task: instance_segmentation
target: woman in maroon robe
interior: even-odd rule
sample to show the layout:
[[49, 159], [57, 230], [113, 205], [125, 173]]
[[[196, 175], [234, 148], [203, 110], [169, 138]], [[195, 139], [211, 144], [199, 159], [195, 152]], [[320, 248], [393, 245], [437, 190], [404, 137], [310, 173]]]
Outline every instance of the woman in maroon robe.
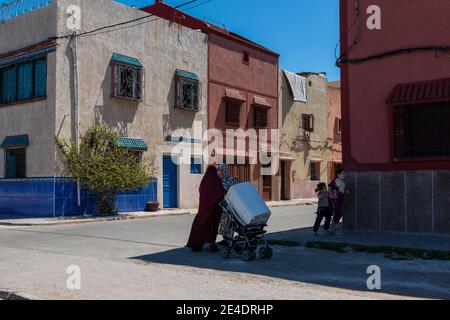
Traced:
[[226, 194], [226, 192], [219, 177], [215, 166], [210, 166], [207, 171], [202, 181], [199, 189], [200, 195], [199, 210], [192, 227], [187, 247], [196, 252], [202, 251], [204, 244], [210, 244], [210, 252], [217, 252], [216, 240], [218, 233], [218, 229], [222, 213], [219, 204]]

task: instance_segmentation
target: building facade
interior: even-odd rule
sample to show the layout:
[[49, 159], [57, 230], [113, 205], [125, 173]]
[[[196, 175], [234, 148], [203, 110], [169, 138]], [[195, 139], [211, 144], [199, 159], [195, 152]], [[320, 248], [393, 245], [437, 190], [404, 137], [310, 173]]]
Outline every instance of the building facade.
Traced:
[[[144, 11], [191, 28], [195, 30], [202, 30], [208, 37], [208, 128], [220, 130], [225, 135], [227, 129], [246, 131], [250, 129], [255, 129], [258, 135], [261, 129], [278, 129], [278, 65], [279, 55], [253, 42], [227, 30], [205, 22], [173, 8], [166, 4], [161, 0], [157, 0], [155, 4], [142, 9]], [[249, 146], [237, 151], [235, 146], [228, 146], [224, 140], [223, 147], [214, 150], [225, 157], [230, 155], [234, 149], [236, 157], [235, 164], [231, 165], [231, 173], [241, 181], [252, 181], [266, 200], [279, 200], [279, 176], [275, 174], [270, 176], [261, 174], [261, 162], [252, 164]], [[270, 138], [266, 145], [270, 148]]]
[[328, 110], [328, 139], [330, 143], [328, 161], [328, 180], [331, 181], [336, 177], [336, 170], [343, 167], [342, 158], [342, 135], [343, 127], [341, 101], [341, 85], [340, 81], [336, 81], [332, 82], [328, 82], [327, 88]]
[[448, 20], [444, 12], [450, 11], [450, 2], [443, 0], [407, 0], [391, 1], [341, 0], [341, 15], [342, 50], [339, 62], [342, 70], [342, 82], [344, 162], [348, 175], [349, 188], [352, 193], [347, 199], [345, 210], [345, 225], [348, 230], [393, 231], [427, 233], [450, 233], [448, 203], [450, 196], [450, 125], [449, 59], [447, 50], [448, 42]]
[[[340, 103], [337, 99], [340, 91], [337, 83], [328, 83], [324, 73], [304, 73], [294, 74], [287, 71], [280, 70], [279, 116], [280, 120], [280, 158], [281, 198], [285, 200], [296, 199], [314, 198], [316, 185], [320, 182], [328, 182], [332, 179], [334, 170], [342, 164], [340, 148], [340, 132], [336, 132], [336, 124], [340, 124]], [[297, 90], [305, 92], [303, 98], [297, 99], [295, 92]], [[302, 87], [295, 87], [297, 83], [302, 83]]]
[[[76, 188], [61, 165], [61, 156], [55, 145], [55, 136], [64, 139], [76, 139], [95, 123], [103, 122], [118, 131], [123, 145], [152, 156], [157, 170], [157, 182], [151, 182], [148, 188], [118, 196], [118, 209], [122, 212], [143, 210], [149, 201], [158, 201], [163, 208], [191, 208], [197, 206], [199, 185], [203, 169], [197, 160], [203, 154], [193, 154], [190, 161], [177, 164], [172, 158], [174, 147], [183, 142], [189, 147], [203, 143], [183, 136], [183, 132], [191, 132], [195, 126], [206, 129], [207, 113], [207, 35], [161, 19], [125, 28], [113, 28], [83, 35], [84, 32], [134, 19], [142, 19], [147, 13], [108, 0], [90, 1], [55, 0], [42, 8], [8, 20], [0, 26], [0, 74], [2, 78], [0, 113], [0, 138], [5, 156], [0, 157], [0, 213], [47, 216], [74, 215], [93, 212], [94, 198], [83, 191], [81, 197], [81, 206], [79, 206]], [[72, 31], [68, 29], [68, 8], [80, 22], [80, 36], [70, 37]], [[173, 158], [182, 158], [183, 149], [177, 148]], [[73, 4], [81, 10], [73, 12]]]

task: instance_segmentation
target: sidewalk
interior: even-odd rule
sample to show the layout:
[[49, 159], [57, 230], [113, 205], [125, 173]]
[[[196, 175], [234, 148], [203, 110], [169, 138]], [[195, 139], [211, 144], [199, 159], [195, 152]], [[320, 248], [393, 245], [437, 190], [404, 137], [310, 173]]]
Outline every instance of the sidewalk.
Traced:
[[[78, 217], [52, 218], [22, 218], [15, 216], [6, 217], [0, 215], [0, 226], [40, 226], [63, 225], [89, 223], [111, 221], [131, 220], [138, 219], [146, 219], [166, 216], [170, 216], [196, 214], [198, 209], [165, 209], [157, 212], [142, 212], [126, 213], [108, 217], [92, 217], [94, 216]], [[278, 207], [286, 207], [304, 205], [313, 205], [316, 200], [314, 199], [303, 199], [299, 200], [294, 200], [274, 202], [269, 202], [268, 205], [273, 208]]]
[[450, 236], [444, 235], [425, 234], [397, 233], [382, 232], [378, 233], [370, 232], [362, 232], [344, 231], [338, 228], [336, 235], [329, 235], [322, 231], [318, 237], [314, 235], [311, 228], [305, 228], [276, 233], [268, 235], [268, 239], [283, 241], [289, 241], [303, 245], [313, 242], [314, 243], [320, 242], [334, 244], [360, 245], [370, 247], [389, 247], [410, 249], [431, 250], [436, 250], [450, 252]]

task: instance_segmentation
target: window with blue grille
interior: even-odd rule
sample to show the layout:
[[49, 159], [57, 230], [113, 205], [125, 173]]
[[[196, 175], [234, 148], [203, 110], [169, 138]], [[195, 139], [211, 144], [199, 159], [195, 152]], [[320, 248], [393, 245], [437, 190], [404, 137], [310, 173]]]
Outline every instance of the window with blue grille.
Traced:
[[0, 68], [0, 104], [8, 104], [20, 101], [24, 101], [32, 99], [45, 97], [47, 89], [47, 60], [45, 56], [37, 58], [16, 62], [15, 64]]
[[191, 158], [191, 174], [202, 174], [202, 159], [200, 158], [195, 157]]

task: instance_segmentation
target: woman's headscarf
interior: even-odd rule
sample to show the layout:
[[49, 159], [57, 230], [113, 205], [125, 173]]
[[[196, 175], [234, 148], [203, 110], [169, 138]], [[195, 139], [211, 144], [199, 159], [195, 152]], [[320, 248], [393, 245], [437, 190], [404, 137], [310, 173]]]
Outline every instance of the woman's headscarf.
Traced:
[[230, 173], [229, 166], [226, 164], [221, 164], [219, 165], [218, 166], [218, 170], [222, 170], [223, 171], [223, 175], [221, 178], [222, 184], [224, 188], [224, 189], [229, 190], [233, 185], [237, 184], [237, 179], [231, 176], [230, 177]]

